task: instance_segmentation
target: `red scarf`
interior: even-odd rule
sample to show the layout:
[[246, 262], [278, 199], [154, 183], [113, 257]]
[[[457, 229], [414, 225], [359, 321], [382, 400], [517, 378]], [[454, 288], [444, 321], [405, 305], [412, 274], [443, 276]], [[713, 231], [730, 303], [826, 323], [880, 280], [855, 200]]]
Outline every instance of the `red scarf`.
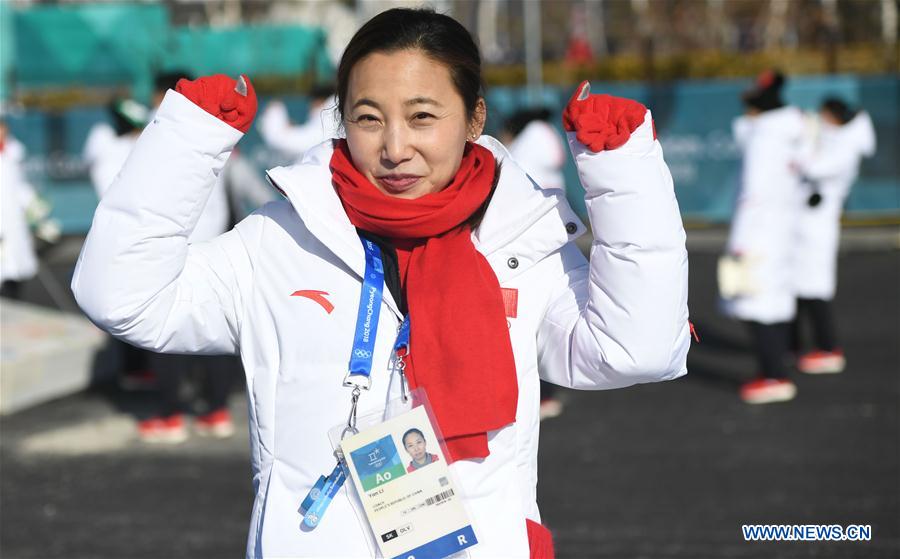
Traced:
[[336, 144], [330, 164], [335, 189], [352, 224], [361, 229], [392, 239], [397, 247], [402, 283], [409, 309], [411, 330], [406, 372], [411, 388], [425, 387], [452, 459], [484, 458], [488, 455], [487, 432], [501, 428], [515, 421], [518, 392], [516, 371], [499, 281], [484, 256], [475, 249], [467, 220], [484, 204], [491, 192], [497, 165], [489, 150], [474, 144], [468, 146], [455, 177], [443, 190], [411, 200], [392, 197], [381, 192], [353, 166], [346, 142], [342, 140]]

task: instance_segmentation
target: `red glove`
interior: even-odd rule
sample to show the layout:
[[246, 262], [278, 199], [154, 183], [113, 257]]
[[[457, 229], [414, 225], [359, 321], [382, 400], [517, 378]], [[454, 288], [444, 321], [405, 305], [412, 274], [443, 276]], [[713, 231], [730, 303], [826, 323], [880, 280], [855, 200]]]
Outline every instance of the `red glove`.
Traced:
[[578, 140], [594, 152], [615, 149], [625, 144], [632, 133], [643, 123], [647, 108], [634, 100], [602, 94], [590, 94], [590, 84], [586, 81], [580, 85], [563, 112], [563, 127], [570, 132], [575, 132]]
[[247, 77], [242, 75], [246, 85], [246, 96], [235, 90], [239, 83], [231, 77], [221, 74], [214, 75], [202, 77], [192, 81], [185, 79], [179, 80], [176, 86], [176, 90], [204, 110], [242, 132], [246, 133], [250, 127], [257, 110], [257, 99], [252, 85]]

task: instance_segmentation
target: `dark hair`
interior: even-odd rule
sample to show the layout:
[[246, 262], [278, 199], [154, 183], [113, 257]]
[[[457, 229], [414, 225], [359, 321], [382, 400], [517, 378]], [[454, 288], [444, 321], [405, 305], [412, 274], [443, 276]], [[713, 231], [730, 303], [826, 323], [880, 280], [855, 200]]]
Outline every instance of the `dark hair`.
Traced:
[[843, 125], [851, 121], [856, 116], [857, 111], [850, 107], [847, 103], [840, 99], [835, 97], [829, 97], [822, 102], [821, 109], [831, 114]]
[[143, 129], [147, 122], [147, 108], [134, 100], [125, 98], [119, 98], [113, 100], [108, 106], [110, 117], [112, 122], [112, 126], [117, 136], [122, 136]]
[[190, 80], [193, 79], [190, 73], [183, 70], [177, 69], [159, 73], [154, 76], [154, 91], [163, 93], [170, 89], [174, 90], [178, 81], [183, 78]]
[[402, 445], [405, 447], [405, 441], [406, 437], [410, 434], [418, 434], [424, 441], [425, 439], [423, 432], [417, 428], [411, 428], [405, 432], [401, 438]]
[[504, 123], [504, 129], [515, 137], [530, 123], [535, 120], [549, 122], [552, 114], [548, 108], [544, 107], [537, 108], [525, 109], [513, 113]]
[[333, 84], [329, 83], [318, 83], [310, 87], [309, 96], [311, 100], [324, 100], [335, 94], [335, 88]]
[[784, 104], [781, 97], [781, 91], [786, 81], [784, 74], [777, 70], [766, 70], [759, 75], [756, 79], [753, 87], [743, 93], [742, 98], [745, 105], [762, 111], [766, 111], [781, 108]]
[[479, 98], [483, 97], [484, 83], [481, 74], [481, 57], [477, 46], [469, 32], [458, 22], [450, 17], [426, 8], [417, 9], [395, 8], [378, 14], [363, 25], [353, 36], [342, 55], [337, 71], [337, 85], [338, 111], [343, 119], [346, 98], [351, 70], [360, 60], [375, 52], [392, 52], [409, 49], [418, 49], [430, 58], [445, 65], [450, 73], [451, 79], [457, 91], [462, 96], [468, 119], [472, 118]]

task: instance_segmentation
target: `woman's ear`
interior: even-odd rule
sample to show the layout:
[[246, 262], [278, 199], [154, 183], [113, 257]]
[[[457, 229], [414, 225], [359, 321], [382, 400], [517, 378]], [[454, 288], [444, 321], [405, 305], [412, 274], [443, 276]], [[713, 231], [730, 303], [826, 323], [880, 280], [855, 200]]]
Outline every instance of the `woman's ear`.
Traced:
[[469, 139], [473, 141], [482, 135], [486, 121], [487, 111], [486, 103], [483, 98], [479, 98], [476, 104], [470, 124]]

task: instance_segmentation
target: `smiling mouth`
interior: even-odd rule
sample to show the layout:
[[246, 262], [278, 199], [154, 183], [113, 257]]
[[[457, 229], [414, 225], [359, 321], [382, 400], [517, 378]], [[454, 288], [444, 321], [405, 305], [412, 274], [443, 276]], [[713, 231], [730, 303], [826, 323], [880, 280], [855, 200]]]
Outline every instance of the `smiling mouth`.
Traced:
[[376, 177], [377, 181], [388, 190], [395, 192], [402, 192], [407, 190], [419, 182], [422, 177], [415, 175], [384, 175], [386, 176]]

